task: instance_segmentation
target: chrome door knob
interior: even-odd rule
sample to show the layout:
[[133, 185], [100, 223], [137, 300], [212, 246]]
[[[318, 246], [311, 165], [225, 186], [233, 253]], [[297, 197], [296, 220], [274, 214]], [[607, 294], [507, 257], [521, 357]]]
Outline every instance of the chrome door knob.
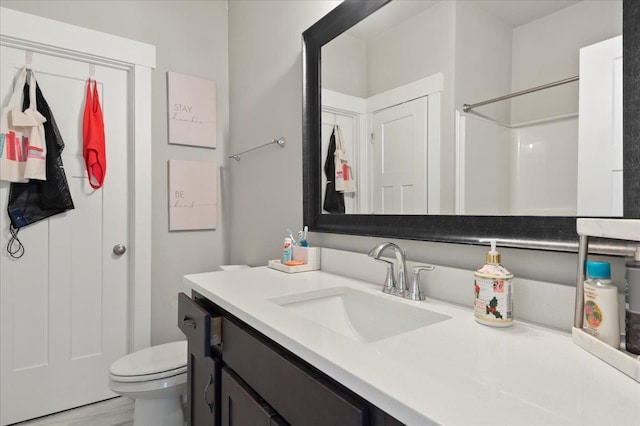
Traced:
[[113, 247], [113, 253], [118, 256], [119, 256], [123, 255], [126, 251], [126, 247], [125, 246], [121, 244], [118, 244]]

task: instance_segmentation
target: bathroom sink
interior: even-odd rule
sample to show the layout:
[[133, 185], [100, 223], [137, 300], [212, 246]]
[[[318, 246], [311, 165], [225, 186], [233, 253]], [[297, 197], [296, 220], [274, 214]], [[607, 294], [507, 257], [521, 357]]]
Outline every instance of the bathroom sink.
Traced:
[[449, 316], [412, 306], [408, 304], [402, 303], [402, 299], [394, 300], [393, 296], [372, 294], [346, 287], [332, 288], [293, 294], [270, 298], [270, 301], [292, 312], [304, 317], [318, 324], [359, 342], [373, 342], [440, 322], [449, 319]]

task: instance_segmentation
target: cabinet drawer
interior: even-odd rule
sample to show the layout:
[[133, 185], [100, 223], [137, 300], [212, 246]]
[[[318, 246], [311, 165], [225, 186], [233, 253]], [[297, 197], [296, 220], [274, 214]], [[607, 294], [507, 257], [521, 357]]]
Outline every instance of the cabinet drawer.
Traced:
[[364, 425], [369, 423], [368, 407], [365, 401], [333, 384], [320, 374], [296, 359], [285, 354], [284, 350], [266, 342], [265, 337], [224, 317], [223, 322], [224, 343], [223, 348], [223, 361], [231, 368], [290, 424], [295, 425], [323, 426], [332, 425]]
[[178, 326], [188, 339], [190, 352], [198, 356], [211, 356], [211, 351], [210, 339], [211, 333], [211, 316], [206, 310], [184, 293], [180, 293], [178, 303]]
[[286, 424], [274, 410], [241, 379], [232, 371], [225, 367], [222, 371], [221, 386], [221, 426], [259, 426], [284, 425]]

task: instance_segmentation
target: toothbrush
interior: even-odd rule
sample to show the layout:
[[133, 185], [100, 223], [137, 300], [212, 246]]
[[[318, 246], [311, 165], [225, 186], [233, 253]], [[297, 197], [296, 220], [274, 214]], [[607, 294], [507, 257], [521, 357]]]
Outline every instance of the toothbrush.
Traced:
[[293, 236], [291, 228], [288, 228], [287, 231], [289, 236], [291, 240], [293, 245], [297, 245], [296, 239]]
[[308, 247], [308, 243], [306, 239], [306, 235], [307, 233], [308, 227], [305, 226], [305, 230], [304, 231], [302, 230], [298, 231], [298, 233], [300, 241], [300, 246], [303, 247]]

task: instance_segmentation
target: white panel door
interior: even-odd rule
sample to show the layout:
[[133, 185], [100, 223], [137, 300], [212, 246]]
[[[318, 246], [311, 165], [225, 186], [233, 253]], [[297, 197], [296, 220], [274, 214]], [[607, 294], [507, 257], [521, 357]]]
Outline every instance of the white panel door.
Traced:
[[[104, 115], [107, 146], [107, 174], [103, 188], [95, 191], [89, 186], [82, 156], [82, 114], [89, 67], [88, 63], [34, 52], [33, 65], [42, 92], [48, 102], [66, 146], [63, 155], [65, 170], [75, 206], [74, 210], [25, 227], [18, 234], [25, 247], [25, 255], [19, 260], [10, 259], [4, 250], [7, 244], [9, 221], [5, 210], [0, 215], [0, 242], [4, 253], [0, 256], [1, 360], [1, 425], [8, 424], [108, 398], [115, 395], [107, 387], [109, 364], [127, 353], [128, 337], [128, 253], [118, 257], [112, 251], [116, 244], [128, 245], [129, 226], [128, 179], [129, 146], [128, 71], [96, 65], [95, 73]], [[0, 100], [6, 105], [16, 72], [25, 64], [25, 52], [19, 49], [1, 46]], [[3, 181], [0, 185], [0, 206], [6, 207], [10, 184]]]
[[614, 38], [580, 49], [579, 129], [578, 168], [578, 189], [577, 212], [578, 216], [623, 216], [623, 182], [622, 85], [622, 35]]
[[372, 158], [372, 201], [375, 214], [427, 214], [427, 96], [373, 113]]

